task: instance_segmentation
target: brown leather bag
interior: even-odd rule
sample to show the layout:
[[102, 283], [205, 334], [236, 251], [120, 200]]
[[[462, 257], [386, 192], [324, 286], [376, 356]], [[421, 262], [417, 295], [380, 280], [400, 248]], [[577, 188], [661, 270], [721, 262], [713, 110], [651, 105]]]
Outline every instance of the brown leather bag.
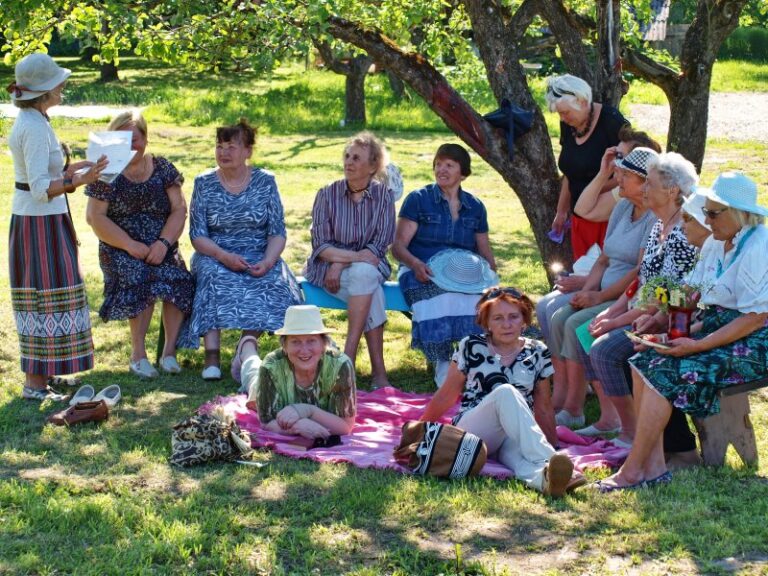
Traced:
[[433, 422], [409, 421], [403, 425], [400, 445], [394, 451], [395, 460], [411, 469], [415, 474], [428, 475], [444, 478], [461, 478], [478, 474], [487, 460], [487, 448], [484, 442], [477, 436], [452, 425]]

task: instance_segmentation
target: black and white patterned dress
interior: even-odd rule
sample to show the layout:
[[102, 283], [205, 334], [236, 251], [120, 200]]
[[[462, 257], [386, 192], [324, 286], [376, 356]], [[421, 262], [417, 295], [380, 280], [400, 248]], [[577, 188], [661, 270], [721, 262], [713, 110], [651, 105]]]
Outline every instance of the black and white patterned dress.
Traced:
[[462, 395], [460, 409], [452, 421], [455, 425], [464, 414], [478, 405], [496, 386], [508, 383], [513, 385], [522, 395], [531, 409], [533, 408], [533, 395], [535, 386], [541, 379], [550, 377], [554, 372], [551, 362], [550, 352], [544, 342], [524, 337], [524, 345], [512, 364], [505, 367], [488, 346], [487, 334], [466, 336], [459, 344], [459, 348], [452, 358], [457, 364], [459, 371], [466, 375], [465, 389]]
[[663, 223], [660, 218], [654, 225], [649, 234], [644, 256], [639, 269], [639, 277], [641, 285], [656, 276], [662, 276], [680, 279], [692, 269], [696, 259], [697, 248], [689, 243], [680, 222], [673, 228], [663, 242], [658, 241]]
[[[263, 277], [254, 277], [246, 271], [238, 272], [232, 271], [215, 259], [196, 252], [192, 259], [192, 269], [196, 282], [196, 290], [192, 316], [184, 331], [182, 342], [185, 347], [198, 348], [200, 336], [213, 329], [233, 329], [273, 331], [282, 326], [286, 308], [301, 302], [300, 290], [294, 276], [282, 258]], [[286, 236], [283, 209], [274, 175], [262, 169], [253, 168], [250, 181], [240, 194], [230, 194], [221, 184], [214, 170], [203, 173], [195, 179], [190, 211], [190, 236], [193, 241], [199, 237], [208, 237], [224, 250], [240, 255], [250, 264], [255, 264], [263, 258], [270, 236]]]

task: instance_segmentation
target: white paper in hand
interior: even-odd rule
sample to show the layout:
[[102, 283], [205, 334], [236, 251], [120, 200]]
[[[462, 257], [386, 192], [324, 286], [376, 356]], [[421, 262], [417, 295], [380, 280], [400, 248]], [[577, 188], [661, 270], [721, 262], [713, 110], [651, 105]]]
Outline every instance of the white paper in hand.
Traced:
[[132, 131], [104, 131], [89, 133], [89, 141], [86, 153], [86, 159], [95, 163], [102, 155], [106, 156], [109, 162], [99, 179], [104, 182], [111, 183], [125, 168], [137, 152], [131, 149], [132, 141]]

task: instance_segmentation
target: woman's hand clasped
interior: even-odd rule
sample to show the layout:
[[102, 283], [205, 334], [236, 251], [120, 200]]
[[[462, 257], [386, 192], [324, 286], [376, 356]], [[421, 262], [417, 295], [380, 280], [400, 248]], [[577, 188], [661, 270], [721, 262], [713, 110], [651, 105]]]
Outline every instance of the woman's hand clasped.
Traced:
[[141, 242], [134, 241], [128, 246], [126, 250], [130, 256], [138, 260], [145, 261], [150, 253], [150, 248], [145, 244]]
[[307, 418], [304, 418], [297, 421], [289, 430], [291, 433], [299, 435], [306, 438], [328, 438], [330, 431], [319, 423]]
[[233, 271], [237, 272], [241, 272], [249, 269], [250, 267], [249, 263], [242, 257], [236, 254], [228, 252], [224, 252], [218, 259], [224, 266]]
[[614, 320], [606, 314], [607, 310], [597, 315], [589, 325], [588, 328], [591, 335], [596, 338], [615, 329]]
[[276, 262], [271, 262], [266, 260], [262, 260], [248, 267], [248, 271], [252, 276], [257, 277], [261, 277], [268, 273], [274, 266]]
[[148, 253], [144, 260], [147, 264], [153, 265], [157, 265], [161, 264], [164, 260], [167, 254], [168, 250], [166, 246], [161, 242], [157, 239], [148, 249]]
[[686, 356], [700, 352], [700, 341], [689, 338], [677, 338], [667, 342], [669, 348], [656, 350], [660, 354], [678, 357]]

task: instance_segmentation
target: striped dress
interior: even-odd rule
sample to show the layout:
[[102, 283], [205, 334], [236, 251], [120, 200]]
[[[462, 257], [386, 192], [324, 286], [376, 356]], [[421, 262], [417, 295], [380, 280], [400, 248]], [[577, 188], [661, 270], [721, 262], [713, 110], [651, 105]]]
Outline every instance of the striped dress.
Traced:
[[12, 303], [20, 345], [21, 371], [31, 374], [44, 375], [71, 374], [93, 368], [93, 348], [90, 319], [85, 288], [79, 267], [76, 235], [64, 196], [48, 199], [47, 192], [50, 182], [62, 177], [64, 161], [59, 142], [46, 117], [35, 109], [22, 109], [19, 114], [9, 137], [9, 144], [13, 156], [16, 181], [9, 238], [9, 266]]

